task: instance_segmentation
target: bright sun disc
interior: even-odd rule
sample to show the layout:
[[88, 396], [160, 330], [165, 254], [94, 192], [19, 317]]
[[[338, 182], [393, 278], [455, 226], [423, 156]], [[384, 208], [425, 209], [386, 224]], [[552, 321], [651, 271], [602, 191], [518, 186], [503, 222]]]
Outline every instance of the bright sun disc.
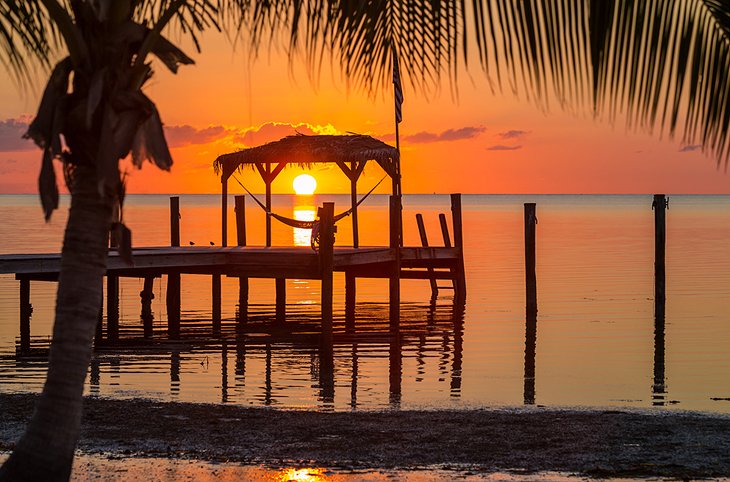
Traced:
[[317, 187], [317, 183], [314, 177], [308, 174], [302, 174], [293, 179], [293, 188], [297, 195], [312, 195]]

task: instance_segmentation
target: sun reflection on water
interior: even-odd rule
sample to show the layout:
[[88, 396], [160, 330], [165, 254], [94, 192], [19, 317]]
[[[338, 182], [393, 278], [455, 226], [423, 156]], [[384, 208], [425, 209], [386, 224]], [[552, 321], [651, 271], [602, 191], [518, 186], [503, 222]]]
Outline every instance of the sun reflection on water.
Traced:
[[[315, 210], [314, 206], [308, 205], [296, 205], [294, 208], [294, 219], [301, 221], [315, 221]], [[311, 230], [302, 228], [293, 228], [293, 242], [295, 246], [309, 246], [311, 238]]]
[[287, 468], [278, 473], [274, 480], [282, 482], [319, 482], [331, 480], [326, 474], [324, 469], [316, 468], [304, 468], [300, 469], [292, 468]]

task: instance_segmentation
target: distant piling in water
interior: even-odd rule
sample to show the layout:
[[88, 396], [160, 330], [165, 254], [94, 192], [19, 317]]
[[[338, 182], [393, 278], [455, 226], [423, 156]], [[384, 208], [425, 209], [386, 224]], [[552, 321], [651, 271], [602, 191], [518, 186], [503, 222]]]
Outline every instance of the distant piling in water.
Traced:
[[526, 311], [528, 316], [536, 316], [537, 312], [536, 266], [536, 257], [535, 250], [537, 217], [536, 216], [536, 203], [524, 203], [525, 247], [525, 271], [526, 293]]
[[655, 243], [655, 316], [664, 320], [666, 299], [666, 278], [665, 265], [666, 243], [666, 211], [668, 207], [668, 200], [664, 194], [655, 194], [653, 198], [652, 207], [654, 211]]

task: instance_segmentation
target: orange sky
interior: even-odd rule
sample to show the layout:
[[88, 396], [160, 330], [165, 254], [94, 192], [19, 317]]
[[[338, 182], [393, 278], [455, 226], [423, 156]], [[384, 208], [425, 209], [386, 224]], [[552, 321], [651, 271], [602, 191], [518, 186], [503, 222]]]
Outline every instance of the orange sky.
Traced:
[[[567, 114], [554, 107], [547, 114], [509, 93], [492, 95], [484, 76], [477, 65], [459, 78], [459, 101], [453, 100], [446, 83], [441, 93], [427, 98], [404, 84], [403, 122], [401, 126], [403, 184], [405, 193], [457, 192], [481, 193], [730, 193], [730, 176], [694, 147], [640, 132], [627, 132], [620, 120], [615, 127], [593, 119], [590, 113]], [[271, 52], [250, 66], [244, 49], [233, 50], [220, 34], [205, 35], [202, 55], [186, 48], [198, 64], [181, 67], [176, 77], [159, 65], [146, 93], [157, 103], [166, 127], [175, 163], [172, 173], [160, 172], [150, 165], [131, 174], [129, 193], [218, 193], [220, 185], [210, 166], [217, 155], [246, 146], [258, 145], [294, 132], [365, 132], [393, 143], [393, 101], [391, 92], [379, 93], [374, 99], [359, 91], [348, 92], [342, 78], [325, 66], [319, 86], [313, 86], [302, 63], [290, 67], [283, 53]], [[0, 73], [0, 193], [36, 193], [36, 182], [41, 152], [18, 139], [38, 102], [38, 92], [21, 95], [4, 72]], [[315, 167], [311, 172], [319, 182], [318, 192], [348, 192], [346, 177], [336, 169]], [[291, 181], [302, 170], [290, 167], [274, 182], [274, 192], [292, 192]], [[364, 193], [383, 175], [373, 162], [359, 185]], [[263, 188], [253, 172], [243, 178], [256, 192]]]

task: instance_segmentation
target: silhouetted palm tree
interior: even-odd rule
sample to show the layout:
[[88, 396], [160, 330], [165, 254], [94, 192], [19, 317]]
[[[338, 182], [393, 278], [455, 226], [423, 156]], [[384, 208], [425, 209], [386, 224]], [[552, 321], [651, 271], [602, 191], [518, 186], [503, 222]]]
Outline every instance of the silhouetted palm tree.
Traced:
[[401, 55], [403, 74], [420, 90], [437, 86], [444, 76], [454, 81], [473, 48], [496, 90], [506, 87], [545, 106], [555, 101], [564, 109], [588, 108], [610, 120], [623, 111], [633, 126], [682, 131], [683, 142], [700, 144], [720, 162], [728, 159], [730, 14], [727, 0], [483, 0], [463, 1], [229, 0], [39, 0], [20, 1], [0, 0], [0, 58], [21, 84], [30, 80], [33, 64], [49, 67], [62, 51], [68, 52], [53, 68], [38, 111], [27, 133], [44, 151], [39, 187], [46, 218], [57, 207], [58, 195], [52, 162], [60, 158], [72, 199], [64, 240], [55, 322], [46, 384], [29, 427], [0, 472], [1, 480], [59, 480], [68, 479], [81, 418], [81, 399], [102, 292], [109, 233], [112, 228], [122, 240], [128, 239], [124, 226], [112, 223], [124, 197], [118, 162], [129, 155], [139, 168], [146, 158], [162, 169], [169, 169], [172, 163], [157, 110], [141, 89], [153, 73], [147, 58], [151, 53], [172, 71], [193, 61], [160, 33], [172, 29], [192, 37], [197, 48], [200, 31], [224, 28], [236, 36], [243, 31], [251, 53], [266, 47], [283, 33], [291, 52], [303, 50], [314, 73], [329, 54], [335, 56], [350, 82], [373, 93], [390, 81], [393, 46]]

